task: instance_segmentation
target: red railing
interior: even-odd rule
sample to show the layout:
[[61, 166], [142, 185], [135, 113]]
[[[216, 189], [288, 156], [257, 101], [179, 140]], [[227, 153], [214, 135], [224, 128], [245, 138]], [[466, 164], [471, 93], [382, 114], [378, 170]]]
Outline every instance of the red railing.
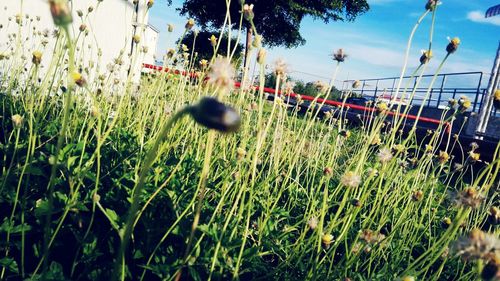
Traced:
[[[321, 98], [316, 98], [311, 96], [303, 95], [295, 93], [286, 93], [285, 95], [296, 99], [299, 95], [302, 100], [310, 101], [314, 101], [332, 106], [348, 107], [353, 109], [366, 111], [371, 113], [378, 110], [375, 108], [352, 104], [344, 103], [336, 101], [329, 100]], [[430, 123], [432, 124], [439, 125], [442, 123], [441, 120], [425, 117], [418, 117], [414, 115], [399, 113], [388, 111], [387, 115], [393, 116], [397, 116], [412, 120], [417, 120], [420, 122]], [[179, 74], [185, 76], [189, 75], [190, 77], [194, 78], [198, 76], [196, 73], [192, 72], [189, 73], [185, 71], [174, 70], [167, 68], [162, 67], [149, 64], [143, 64], [144, 68], [150, 69], [158, 71], [170, 72], [174, 74]], [[263, 87], [263, 92], [279, 96], [283, 95], [282, 91], [277, 91], [272, 88]], [[444, 123], [446, 133], [451, 133], [451, 126], [449, 122]], [[235, 87], [239, 88], [242, 84], [239, 82], [235, 82]], [[261, 87], [257, 86], [253, 86], [255, 90], [259, 91]]]

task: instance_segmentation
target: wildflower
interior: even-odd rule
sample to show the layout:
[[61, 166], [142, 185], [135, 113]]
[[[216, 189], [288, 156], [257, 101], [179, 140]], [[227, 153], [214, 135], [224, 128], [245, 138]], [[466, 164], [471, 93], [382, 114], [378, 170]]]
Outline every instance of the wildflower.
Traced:
[[500, 252], [500, 239], [492, 234], [486, 233], [478, 229], [473, 229], [468, 236], [463, 236], [458, 239], [452, 246], [452, 250], [455, 254], [460, 256], [466, 260], [482, 260], [488, 262], [496, 260]]
[[35, 65], [39, 65], [41, 63], [42, 57], [42, 53], [39, 51], [34, 51], [32, 54], [32, 63]]
[[433, 55], [432, 56], [432, 51], [430, 50], [424, 50], [426, 51], [422, 51], [422, 54], [419, 60], [421, 64], [425, 64], [429, 62]]
[[237, 155], [237, 158], [240, 159], [241, 159], [245, 157], [247, 153], [243, 148], [239, 147], [238, 147], [236, 151]]
[[95, 192], [92, 197], [92, 199], [94, 203], [98, 203], [100, 201], [101, 197], [98, 193]]
[[339, 132], [339, 135], [343, 136], [341, 137], [349, 138], [351, 136], [351, 132], [348, 130], [343, 130]]
[[288, 66], [287, 65], [284, 60], [280, 58], [281, 59], [276, 60], [274, 65], [275, 73], [278, 76], [284, 77], [286, 75]]
[[254, 16], [253, 8], [254, 6], [253, 4], [247, 5], [249, 4], [244, 4], [243, 9], [243, 14], [246, 20], [251, 21], [253, 20]]
[[327, 176], [331, 175], [333, 171], [331, 167], [325, 167], [323, 171], [323, 174]]
[[369, 244], [374, 244], [379, 243], [383, 240], [384, 240], [386, 236], [384, 234], [370, 230], [371, 229], [364, 229], [360, 235], [360, 237], [359, 238]]
[[449, 159], [450, 158], [449, 154], [445, 151], [440, 151], [438, 156], [438, 160], [440, 164], [442, 164], [446, 163]]
[[210, 129], [214, 129], [223, 132], [233, 132], [238, 130], [240, 125], [240, 117], [236, 111], [232, 108], [218, 101], [217, 99], [209, 97], [205, 97], [200, 100], [198, 104], [190, 107], [189, 112], [193, 119], [198, 123]]
[[185, 25], [186, 30], [189, 30], [193, 28], [195, 24], [194, 19], [190, 18], [191, 19], [188, 19]]
[[471, 161], [475, 162], [480, 160], [480, 154], [478, 153], [476, 153], [472, 151], [469, 152], [469, 157]]
[[86, 80], [85, 79], [79, 72], [73, 72], [71, 75], [71, 77], [74, 83], [79, 86], [82, 87], [86, 84]]
[[352, 171], [348, 171], [342, 176], [341, 180], [341, 184], [347, 187], [351, 187], [354, 188], [358, 186], [361, 182], [361, 177], [353, 172]]
[[230, 62], [227, 58], [222, 57], [218, 57], [211, 66], [208, 82], [211, 84], [221, 88], [221, 90], [227, 90], [231, 88], [234, 84], [233, 79], [234, 73], [234, 69]]
[[266, 50], [262, 48], [260, 49], [259, 50], [257, 54], [257, 62], [262, 65], [265, 63], [266, 54]]
[[496, 225], [500, 224], [500, 210], [498, 207], [494, 206], [492, 206], [489, 210], [489, 214], [488, 219], [492, 225]]
[[211, 35], [211, 37], [209, 39], [211, 46], [214, 47], [217, 45], [217, 39], [218, 41], [217, 37], [214, 36], [216, 35]]
[[66, 0], [49, 0], [50, 10], [55, 25], [60, 26], [65, 26], [69, 24], [73, 21], [70, 8], [69, 9], [68, 1]]
[[320, 80], [316, 81], [313, 84], [317, 91], [321, 92], [322, 93], [326, 92], [327, 91], [329, 86], [325, 83], [322, 81], [318, 81]]
[[139, 43], [141, 39], [140, 35], [136, 34], [132, 37], [133, 42], [136, 44], [137, 44]]
[[20, 116], [22, 115], [16, 114], [12, 116], [11, 119], [15, 128], [21, 128], [24, 122], [24, 117]]
[[468, 110], [471, 106], [472, 104], [470, 100], [465, 96], [462, 96], [459, 100], [458, 102], [459, 106], [459, 110], [460, 112], [464, 112]]
[[481, 278], [484, 280], [500, 280], [500, 258], [497, 258], [489, 262], [484, 266], [482, 271], [481, 272]]
[[448, 217], [444, 217], [441, 222], [443, 227], [444, 228], [448, 228], [452, 223], [451, 219]]
[[425, 6], [425, 9], [430, 11], [434, 11], [438, 4], [439, 6], [440, 2], [436, 0], [428, 0], [428, 1]]
[[388, 110], [388, 105], [384, 102], [379, 102], [377, 105], [377, 109], [379, 112], [383, 112], [387, 110]]
[[379, 135], [377, 134], [370, 140], [370, 144], [373, 145], [380, 145], [381, 143], [381, 139]]
[[150, 8], [154, 5], [154, 0], [148, 0], [147, 3], [147, 7]]
[[172, 32], [174, 31], [174, 25], [172, 24], [167, 24], [167, 31], [171, 33]]
[[382, 163], [386, 163], [390, 161], [393, 157], [392, 153], [390, 149], [386, 147], [380, 149], [378, 155], [377, 153], [378, 160]]
[[257, 35], [254, 36], [254, 40], [252, 42], [252, 46], [256, 48], [260, 48], [262, 44], [262, 35], [257, 34]]
[[457, 104], [457, 101], [454, 99], [449, 99], [448, 101], [448, 105], [451, 109], [452, 108]]
[[359, 199], [355, 198], [351, 200], [351, 204], [356, 207], [358, 207], [358, 208], [362, 206], [361, 201]]
[[475, 151], [478, 147], [479, 149], [479, 144], [478, 146], [477, 142], [471, 142], [469, 146], [470, 146], [472, 152], [473, 151]]
[[334, 236], [330, 234], [324, 234], [322, 237], [322, 242], [327, 248], [332, 244], [334, 240]]
[[427, 153], [431, 153], [433, 150], [434, 149], [432, 145], [428, 144], [426, 144], [425, 147], [425, 152]]
[[340, 63], [340, 62], [344, 62], [348, 55], [344, 53], [343, 49], [341, 48], [334, 52], [332, 56], [333, 56], [333, 60], [334, 60]]
[[449, 39], [449, 43], [446, 48], [446, 51], [450, 54], [454, 53], [458, 48], [458, 47], [460, 44], [461, 43], [459, 38], [457, 37], [452, 38], [454, 39]]
[[317, 227], [318, 223], [318, 221], [317, 217], [313, 216], [308, 220], [308, 222], [307, 223], [309, 227], [313, 230]]
[[405, 150], [405, 149], [404, 145], [400, 144], [394, 145], [394, 148], [393, 148], [395, 152], [399, 153], [403, 153]]
[[354, 89], [359, 88], [361, 84], [362, 83], [358, 80], [357, 80], [353, 82], [352, 87]]
[[199, 63], [202, 68], [206, 68], [208, 64], [208, 61], [205, 59], [201, 59]]
[[418, 191], [414, 191], [412, 195], [412, 200], [416, 202], [421, 201], [423, 199], [423, 195], [424, 195], [422, 191], [420, 190], [416, 190]]
[[479, 207], [484, 200], [484, 197], [480, 194], [478, 192], [475, 188], [471, 187], [467, 187], [467, 188], [459, 192], [452, 193], [454, 203], [458, 206], [463, 207], [467, 207], [475, 209]]
[[186, 46], [188, 45], [183, 44], [182, 43], [181, 48], [183, 52], [188, 52], [189, 50], [190, 49]]
[[175, 52], [175, 50], [171, 48], [167, 51], [167, 56], [168, 58], [172, 58], [174, 56]]

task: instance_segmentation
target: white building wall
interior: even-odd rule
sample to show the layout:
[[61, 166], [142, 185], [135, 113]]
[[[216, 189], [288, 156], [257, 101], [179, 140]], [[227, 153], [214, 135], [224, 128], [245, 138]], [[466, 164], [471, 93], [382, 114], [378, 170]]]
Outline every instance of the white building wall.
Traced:
[[[149, 61], [153, 60], [152, 54], [156, 53], [156, 46], [158, 38], [158, 33], [148, 29], [148, 10], [146, 6], [147, 1], [140, 1], [138, 14], [132, 0], [107, 0], [99, 2], [95, 0], [75, 0], [70, 2], [72, 6], [73, 22], [71, 29], [74, 38], [78, 38], [77, 43], [77, 64], [83, 68], [94, 66], [98, 69], [97, 73], [103, 73], [111, 68], [122, 52], [121, 66], [114, 66], [118, 79], [123, 80], [130, 68], [134, 71], [134, 80], [138, 81], [143, 58]], [[22, 49], [26, 57], [31, 57], [31, 53], [35, 50], [43, 51], [42, 67], [46, 68], [50, 61], [54, 50], [55, 37], [50, 36], [46, 38], [35, 34], [40, 32], [52, 34], [56, 28], [53, 22], [49, 9], [48, 0], [2, 0], [0, 4], [0, 52], [12, 53], [16, 46], [16, 40], [9, 40], [21, 32], [22, 36]], [[132, 52], [132, 39], [135, 31], [141, 38], [141, 42], [133, 45], [135, 50]], [[80, 24], [86, 24], [89, 33], [85, 36], [79, 29]], [[21, 15], [23, 22], [21, 28], [16, 22], [16, 15]], [[131, 68], [132, 61], [130, 57], [131, 53], [137, 53], [137, 57], [134, 64]], [[147, 46], [148, 53], [146, 54], [140, 52], [143, 46]], [[82, 18], [76, 14], [80, 9], [84, 14]], [[49, 42], [44, 48], [41, 43], [44, 39]], [[92, 12], [88, 13], [89, 6], [93, 8]], [[98, 56], [99, 51], [102, 55]]]

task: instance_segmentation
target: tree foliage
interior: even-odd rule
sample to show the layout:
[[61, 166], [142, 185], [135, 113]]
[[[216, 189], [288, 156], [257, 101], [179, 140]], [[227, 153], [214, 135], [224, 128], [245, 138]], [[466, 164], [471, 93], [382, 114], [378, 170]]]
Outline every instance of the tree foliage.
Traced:
[[[302, 20], [307, 16], [310, 16], [317, 20], [327, 23], [331, 21], [352, 21], [359, 15], [367, 11], [369, 7], [366, 0], [278, 0], [274, 1], [264, 0], [254, 0], [249, 2], [255, 5], [253, 10], [255, 14], [254, 22], [257, 30], [264, 38], [263, 43], [269, 46], [284, 46], [288, 48], [304, 44], [305, 40], [302, 36], [299, 31]], [[195, 19], [199, 25], [204, 29], [216, 29], [221, 27], [224, 23], [226, 12], [226, 0], [185, 0], [183, 6], [179, 10], [182, 15], [187, 15]], [[231, 23], [239, 23], [240, 17], [241, 5], [240, 1], [232, 0], [230, 6]]]

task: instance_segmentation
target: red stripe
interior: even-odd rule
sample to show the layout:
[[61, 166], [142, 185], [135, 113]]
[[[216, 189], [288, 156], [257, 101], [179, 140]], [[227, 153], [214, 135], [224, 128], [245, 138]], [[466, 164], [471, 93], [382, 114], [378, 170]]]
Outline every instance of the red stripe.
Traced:
[[[352, 104], [344, 103], [336, 101], [328, 100], [321, 98], [317, 98], [310, 96], [304, 95], [300, 95], [301, 99], [304, 100], [311, 101], [315, 100], [319, 103], [323, 103], [328, 105], [337, 106], [346, 106], [353, 109], [361, 110], [371, 112], [376, 111], [375, 108], [368, 107]], [[418, 117], [414, 115], [393, 112], [390, 111], [386, 114], [393, 116], [395, 115], [412, 120], [416, 120], [437, 125], [441, 124], [440, 120], [431, 118], [423, 117]], [[143, 68], [152, 69], [158, 71], [170, 72], [171, 70], [169, 68], [165, 68], [149, 64], [143, 64]], [[263, 90], [265, 93], [276, 94], [279, 96], [283, 94], [281, 91], [276, 91], [275, 89], [271, 88], [264, 87]], [[448, 135], [451, 131], [451, 127], [449, 122], [444, 122], [445, 130]], [[189, 74], [185, 71], [173, 70], [173, 74], [180, 74], [184, 76]], [[294, 93], [285, 94], [295, 99], [299, 94]], [[198, 76], [196, 73], [192, 72], [188, 75], [193, 78]], [[235, 82], [235, 87], [241, 87], [241, 82]], [[257, 91], [260, 90], [260, 86], [253, 86]]]

